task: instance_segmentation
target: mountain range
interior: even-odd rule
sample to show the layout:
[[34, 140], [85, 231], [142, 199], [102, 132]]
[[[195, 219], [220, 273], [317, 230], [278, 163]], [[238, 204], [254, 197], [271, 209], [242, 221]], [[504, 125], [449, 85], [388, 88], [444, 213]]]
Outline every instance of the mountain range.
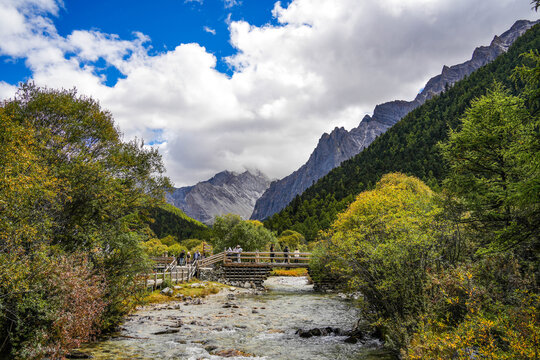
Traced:
[[506, 51], [517, 38], [538, 22], [519, 20], [510, 29], [499, 36], [495, 36], [489, 46], [481, 46], [475, 49], [471, 59], [463, 63], [449, 67], [444, 65], [441, 74], [430, 79], [413, 101], [392, 101], [377, 105], [374, 110], [372, 116], [366, 115], [357, 127], [349, 131], [343, 128], [335, 128], [330, 134], [324, 133], [306, 163], [293, 173], [280, 180], [272, 182], [270, 186], [256, 202], [251, 218], [261, 220], [265, 219], [281, 210], [286, 206], [297, 196], [344, 161], [351, 158], [359, 153], [411, 111], [481, 67], [491, 62]]
[[286, 230], [292, 230], [302, 233], [308, 241], [316, 240], [319, 236], [319, 231], [328, 229], [343, 210], [363, 191], [372, 189], [384, 174], [398, 172], [417, 177], [434, 189], [439, 189], [443, 180], [447, 177], [448, 168], [441, 156], [439, 143], [447, 141], [451, 129], [459, 129], [462, 118], [473, 100], [485, 95], [495, 87], [503, 86], [511, 94], [519, 96], [525, 91], [523, 82], [514, 79], [515, 69], [531, 65], [531, 61], [522, 54], [540, 49], [540, 23], [530, 29], [515, 41], [506, 52], [422, 105], [413, 110], [361, 152], [332, 170], [318, 181], [292, 200], [284, 209], [265, 220], [264, 225], [271, 230], [280, 233]]
[[217, 174], [207, 181], [203, 181], [191, 186], [177, 188], [167, 196], [167, 202], [181, 209], [188, 216], [206, 224], [212, 224], [216, 216], [232, 213], [240, 215], [245, 219], [249, 219], [254, 207], [256, 201], [270, 185], [270, 179], [260, 171], [256, 170], [248, 170], [242, 173], [238, 173], [230, 171], [223, 171]]
[[345, 161], [357, 155], [370, 145], [375, 139], [384, 133], [412, 111], [480, 68], [491, 62], [507, 51], [514, 41], [539, 21], [519, 20], [511, 28], [499, 36], [495, 36], [489, 46], [481, 46], [475, 49], [470, 60], [454, 66], [444, 66], [441, 73], [428, 81], [422, 91], [412, 101], [396, 100], [377, 105], [371, 116], [367, 115], [360, 121], [359, 125], [349, 131], [341, 127], [336, 127], [330, 134], [324, 133], [306, 163], [297, 170], [280, 180], [272, 181], [258, 170], [247, 171], [240, 173], [229, 171], [220, 172], [210, 179], [191, 186], [177, 188], [167, 196], [167, 201], [182, 210], [189, 216], [206, 224], [212, 224], [215, 216], [231, 213], [238, 214], [244, 218], [263, 220], [282, 210], [295, 198]]

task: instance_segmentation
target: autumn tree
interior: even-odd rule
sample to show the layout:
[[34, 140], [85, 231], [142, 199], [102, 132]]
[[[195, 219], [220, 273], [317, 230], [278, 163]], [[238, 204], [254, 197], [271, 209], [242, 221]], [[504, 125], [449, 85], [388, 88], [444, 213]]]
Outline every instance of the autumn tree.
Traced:
[[268, 243], [275, 242], [275, 236], [259, 222], [258, 224], [248, 220], [244, 220], [238, 215], [229, 214], [216, 217], [212, 230], [213, 234], [213, 245], [215, 249], [221, 250], [229, 247], [234, 248], [236, 245], [240, 245], [244, 251], [252, 251], [264, 249]]
[[[0, 313], [0, 334], [4, 340], [0, 351], [8, 351], [22, 358], [33, 358], [48, 354], [58, 357], [99, 328], [114, 326], [130, 306], [130, 299], [136, 289], [136, 276], [146, 269], [146, 258], [140, 243], [150, 237], [145, 209], [161, 205], [164, 190], [168, 189], [169, 181], [161, 175], [164, 170], [160, 156], [155, 150], [147, 149], [141, 141], [124, 142], [109, 112], [102, 110], [97, 102], [72, 91], [43, 89], [30, 84], [23, 84], [14, 99], [4, 102], [0, 108], [0, 166], [3, 170], [0, 180]], [[80, 309], [87, 309], [90, 313], [81, 312], [78, 316], [88, 316], [89, 322], [85, 322], [86, 334], [76, 327], [58, 328], [50, 324], [68, 324], [57, 319], [71, 316], [68, 306], [71, 301], [80, 301]], [[64, 264], [72, 264], [74, 280], [57, 275], [58, 281], [50, 282], [54, 269], [70, 267]], [[63, 301], [61, 295], [65, 291], [80, 294], [80, 298]]]
[[426, 308], [427, 298], [424, 293], [428, 277], [428, 269], [433, 266], [436, 258], [435, 244], [444, 236], [444, 224], [438, 223], [436, 217], [440, 211], [433, 200], [433, 193], [423, 182], [416, 178], [397, 173], [384, 175], [376, 185], [374, 190], [360, 193], [354, 202], [337, 219], [321, 245], [326, 250], [323, 252], [315, 251], [315, 263], [322, 256], [331, 275], [338, 276], [347, 281], [350, 290], [360, 292], [363, 296], [364, 301], [362, 305], [364, 315], [367, 319], [381, 328], [391, 342], [398, 348], [407, 343], [408, 336], [418, 317]]

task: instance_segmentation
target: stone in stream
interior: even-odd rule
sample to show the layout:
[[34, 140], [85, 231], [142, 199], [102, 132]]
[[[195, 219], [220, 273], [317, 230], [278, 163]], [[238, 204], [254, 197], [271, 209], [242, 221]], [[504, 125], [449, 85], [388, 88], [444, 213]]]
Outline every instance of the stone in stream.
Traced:
[[66, 354], [66, 358], [69, 359], [89, 359], [93, 358], [93, 356], [82, 352], [76, 351], [74, 351], [67, 355]]
[[160, 293], [164, 295], [171, 296], [173, 295], [173, 290], [171, 288], [167, 287], [165, 289], [161, 290], [161, 292]]
[[253, 355], [237, 350], [233, 349], [229, 349], [227, 350], [222, 350], [214, 353], [214, 355], [222, 357], [250, 357]]
[[347, 332], [344, 332], [342, 329], [338, 328], [326, 327], [324, 328], [315, 328], [308, 330], [306, 330], [300, 329], [296, 331], [296, 334], [303, 338], [309, 338], [315, 336], [329, 336], [333, 335], [338, 336], [342, 336], [347, 334]]
[[157, 335], [170, 334], [177, 333], [180, 331], [177, 329], [167, 329], [165, 330], [164, 330], [153, 333], [153, 335]]

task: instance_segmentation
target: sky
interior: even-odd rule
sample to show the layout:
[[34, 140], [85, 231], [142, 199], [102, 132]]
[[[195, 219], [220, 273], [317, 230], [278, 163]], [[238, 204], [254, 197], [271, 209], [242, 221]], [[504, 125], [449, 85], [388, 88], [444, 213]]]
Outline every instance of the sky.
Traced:
[[475, 47], [489, 44], [494, 36], [507, 30], [518, 19], [534, 20], [538, 17], [527, 0], [290, 0], [159, 0], [149, 1], [127, 0], [0, 0], [0, 100], [13, 97], [19, 82], [32, 81], [41, 86], [70, 89], [76, 87], [79, 93], [98, 99], [103, 109], [110, 110], [126, 141], [136, 137], [159, 149], [171, 180], [178, 186], [191, 185], [204, 180], [223, 170], [259, 169], [272, 178], [283, 178], [306, 162], [322, 134], [336, 127], [354, 128], [377, 104], [396, 99], [412, 100], [429, 78], [438, 74], [444, 65], [453, 65], [469, 59]]

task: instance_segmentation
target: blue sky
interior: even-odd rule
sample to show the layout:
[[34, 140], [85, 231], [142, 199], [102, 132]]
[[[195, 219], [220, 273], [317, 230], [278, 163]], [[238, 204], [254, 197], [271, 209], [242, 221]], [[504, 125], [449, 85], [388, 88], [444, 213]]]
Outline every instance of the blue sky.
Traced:
[[292, 0], [278, 2], [271, 0], [158, 0], [154, 1], [102, 0], [0, 0], [0, 99], [12, 97], [20, 81], [30, 80], [41, 86], [56, 88], [76, 88], [80, 93], [97, 99], [103, 108], [111, 112], [126, 140], [137, 137], [159, 149], [170, 177], [177, 186], [190, 185], [206, 179], [223, 170], [259, 169], [272, 178], [283, 178], [305, 163], [322, 135], [337, 126], [352, 129], [378, 104], [396, 99], [411, 100], [432, 76], [438, 75], [443, 67], [469, 60], [475, 47], [489, 44], [495, 35], [506, 31], [517, 19], [537, 19], [528, 0]]
[[[73, 30], [92, 29], [111, 34], [116, 34], [123, 39], [131, 39], [135, 30], [150, 36], [154, 51], [159, 52], [174, 48], [181, 43], [199, 43], [218, 58], [217, 69], [221, 72], [231, 75], [233, 70], [222, 59], [236, 52], [229, 42], [228, 21], [244, 20], [256, 26], [276, 23], [275, 18], [270, 14], [276, 0], [236, 1], [211, 0], [203, 1], [161, 0], [157, 1], [107, 0], [81, 1], [77, 0], [65, 0], [56, 17], [51, 17], [60, 36], [68, 36]], [[31, 71], [24, 65], [24, 59], [14, 59], [8, 56], [0, 56], [0, 79], [14, 85], [31, 77]], [[107, 75], [107, 85], [112, 86], [116, 83], [117, 78], [123, 76], [113, 67], [105, 67], [102, 72]], [[290, 1], [286, 0], [280, 2], [286, 6]]]

